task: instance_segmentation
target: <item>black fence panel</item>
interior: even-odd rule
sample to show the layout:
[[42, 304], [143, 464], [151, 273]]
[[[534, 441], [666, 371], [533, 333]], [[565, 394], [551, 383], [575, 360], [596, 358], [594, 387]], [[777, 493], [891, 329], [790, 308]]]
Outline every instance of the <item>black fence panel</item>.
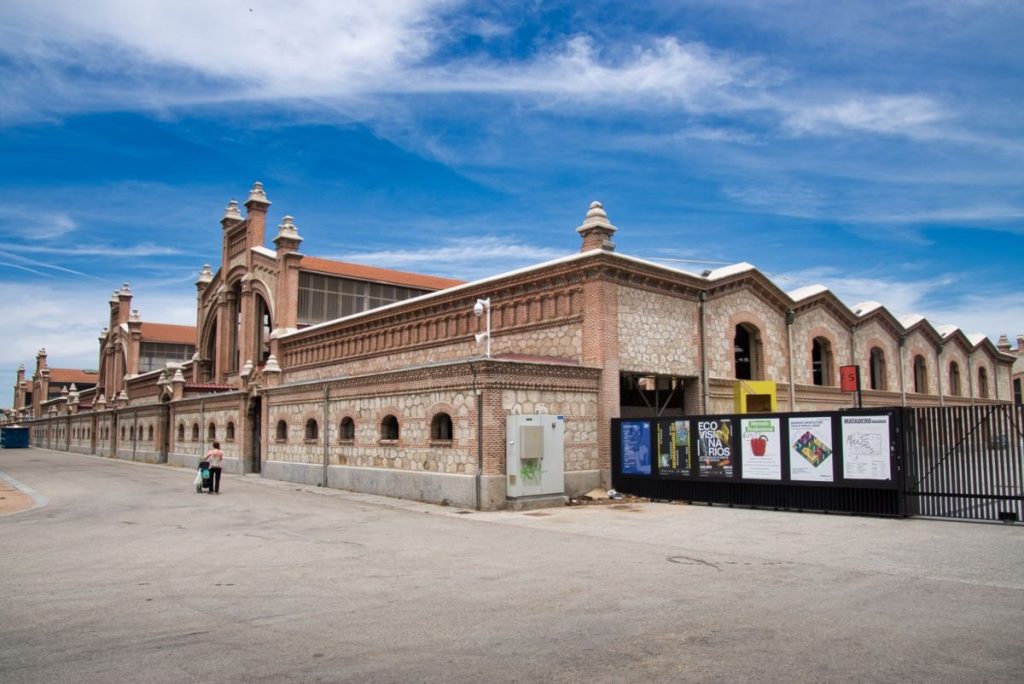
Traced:
[[1024, 431], [1024, 407], [1005, 405], [917, 408], [906, 410], [904, 420], [907, 511], [912, 515], [971, 520], [1018, 522], [1024, 519]]

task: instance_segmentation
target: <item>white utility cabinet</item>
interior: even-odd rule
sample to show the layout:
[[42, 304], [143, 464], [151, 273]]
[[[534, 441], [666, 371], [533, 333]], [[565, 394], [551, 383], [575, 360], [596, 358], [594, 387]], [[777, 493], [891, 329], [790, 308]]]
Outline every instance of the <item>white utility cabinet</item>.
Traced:
[[506, 434], [507, 440], [506, 462], [507, 484], [507, 497], [515, 497], [554, 494], [562, 494], [564, 490], [564, 415], [512, 415], [507, 418]]

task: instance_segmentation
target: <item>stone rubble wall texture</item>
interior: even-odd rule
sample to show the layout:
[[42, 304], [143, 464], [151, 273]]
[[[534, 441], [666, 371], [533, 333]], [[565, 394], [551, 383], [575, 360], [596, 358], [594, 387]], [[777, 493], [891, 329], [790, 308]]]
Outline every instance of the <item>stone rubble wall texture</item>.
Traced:
[[[472, 395], [468, 392], [442, 391], [412, 394], [392, 393], [375, 396], [328, 400], [330, 425], [324, 426], [324, 404], [322, 396], [308, 396], [304, 399], [275, 396], [269, 408], [267, 456], [270, 461], [323, 465], [324, 438], [328, 443], [330, 464], [456, 474], [475, 473], [476, 444], [473, 438], [476, 413]], [[431, 424], [435, 415], [443, 412], [451, 416], [453, 432], [452, 440], [431, 440]], [[399, 440], [384, 440], [381, 436], [381, 423], [387, 415], [395, 415], [399, 425]], [[353, 418], [355, 433], [354, 440], [339, 441], [341, 420], [346, 417]], [[308, 420], [317, 422], [317, 439], [305, 439]], [[276, 439], [277, 424], [283, 420], [287, 426], [287, 440]]]
[[698, 302], [686, 299], [622, 286], [618, 288], [618, 329], [620, 356], [620, 366], [622, 370], [685, 376], [700, 376], [701, 367]]
[[[939, 371], [943, 376], [943, 385], [944, 393], [952, 397], [971, 397], [972, 391], [972, 385], [976, 381], [972, 379], [968, 360], [968, 356], [958, 344], [952, 343], [943, 346], [939, 359]], [[959, 394], [954, 394], [954, 389], [951, 383], [951, 365], [954, 361], [959, 368], [960, 384]], [[973, 390], [977, 392], [976, 385]]]
[[[226, 458], [233, 459], [239, 458], [239, 443], [241, 439], [241, 432], [244, 428], [239, 416], [237, 405], [233, 402], [228, 406], [206, 405], [201, 412], [193, 401], [191, 407], [173, 411], [171, 420], [170, 451], [182, 455], [202, 458], [211, 447], [214, 440], [219, 441]], [[235, 427], [235, 438], [229, 442], [226, 438], [226, 429], [228, 422], [233, 422]], [[208, 430], [211, 422], [215, 427], [215, 436], [210, 439]], [[198, 440], [192, 437], [194, 424], [199, 426]], [[184, 440], [179, 439], [179, 426], [184, 426]]]
[[923, 396], [938, 394], [939, 387], [937, 369], [936, 346], [918, 329], [911, 332], [907, 337], [905, 344], [905, 355], [903, 369], [907, 395], [915, 394], [914, 375], [914, 360], [917, 355], [922, 356], [926, 364], [927, 392], [918, 393]]

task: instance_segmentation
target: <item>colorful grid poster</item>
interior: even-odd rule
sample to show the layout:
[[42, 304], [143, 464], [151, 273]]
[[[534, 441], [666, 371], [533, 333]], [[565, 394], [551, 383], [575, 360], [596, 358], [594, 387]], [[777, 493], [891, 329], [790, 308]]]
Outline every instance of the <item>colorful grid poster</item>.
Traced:
[[732, 420], [727, 418], [697, 421], [697, 436], [699, 471], [701, 476], [726, 477], [732, 477], [734, 473], [732, 450]]
[[891, 480], [890, 453], [890, 435], [889, 416], [843, 416], [841, 420], [844, 479]]
[[833, 482], [833, 446], [831, 418], [827, 416], [816, 416], [812, 417], [789, 417], [790, 473], [791, 480], [798, 481]]
[[651, 425], [649, 421], [623, 421], [621, 424], [622, 474], [643, 475], [651, 475]]
[[657, 423], [657, 440], [659, 456], [659, 473], [663, 475], [690, 475], [692, 470], [692, 461], [689, 435], [690, 431], [689, 421], [675, 421], [668, 423]]
[[741, 438], [742, 478], [747, 479], [782, 480], [782, 447], [780, 425], [780, 420], [776, 418], [766, 418], [762, 419], [740, 419]]

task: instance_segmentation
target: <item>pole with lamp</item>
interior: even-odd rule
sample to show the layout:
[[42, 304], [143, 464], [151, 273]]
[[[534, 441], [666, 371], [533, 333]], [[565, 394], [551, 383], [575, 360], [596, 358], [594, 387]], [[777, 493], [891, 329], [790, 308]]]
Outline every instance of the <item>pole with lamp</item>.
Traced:
[[[473, 381], [476, 404], [477, 424], [476, 428], [477, 438], [477, 466], [475, 480], [475, 488], [476, 510], [482, 510], [482, 504], [481, 478], [483, 471], [483, 397], [482, 388], [477, 387], [476, 371], [471, 362], [470, 367], [473, 374]], [[476, 300], [473, 311], [478, 318], [487, 312], [486, 332], [476, 334], [475, 339], [478, 344], [486, 338], [486, 358], [491, 358], [490, 307], [490, 298]]]

